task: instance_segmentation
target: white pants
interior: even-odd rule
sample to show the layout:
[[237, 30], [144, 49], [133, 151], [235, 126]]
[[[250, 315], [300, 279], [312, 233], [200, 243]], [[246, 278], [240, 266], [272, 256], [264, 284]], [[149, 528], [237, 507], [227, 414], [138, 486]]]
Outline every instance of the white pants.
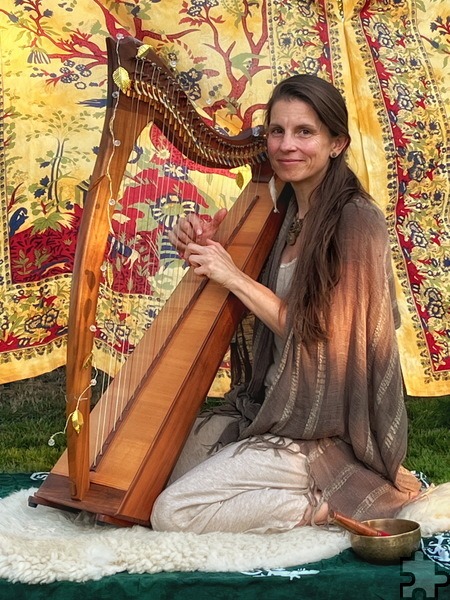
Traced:
[[[216, 532], [248, 532], [257, 533], [278, 532], [290, 530], [304, 520], [305, 512], [309, 512], [312, 505], [317, 503], [320, 496], [312, 493], [313, 485], [308, 473], [307, 459], [292, 442], [290, 450], [284, 448], [276, 449], [268, 443], [265, 449], [252, 444], [238, 451], [248, 440], [230, 444], [215, 454], [208, 456], [209, 448], [218, 438], [230, 418], [214, 415], [196, 434], [193, 429], [168, 485], [155, 502], [151, 519], [152, 527], [158, 531], [181, 531], [199, 533]], [[274, 436], [262, 436], [266, 439]]]

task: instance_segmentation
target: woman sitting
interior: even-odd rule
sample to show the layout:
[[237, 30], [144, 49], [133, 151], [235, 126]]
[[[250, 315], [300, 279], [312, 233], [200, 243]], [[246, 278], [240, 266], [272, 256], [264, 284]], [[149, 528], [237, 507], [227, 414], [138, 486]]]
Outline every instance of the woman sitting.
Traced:
[[[214, 280], [236, 295], [255, 317], [251, 369], [240, 363], [240, 372], [247, 375], [231, 389], [222, 407], [197, 420], [169, 483], [155, 503], [151, 521], [155, 530], [206, 532], [275, 532], [313, 523], [326, 523], [330, 508], [357, 519], [394, 516], [404, 504], [417, 495], [420, 487], [414, 476], [402, 467], [407, 445], [407, 423], [395, 329], [399, 321], [395, 298], [389, 239], [384, 217], [348, 166], [344, 157], [350, 142], [345, 102], [339, 92], [322, 78], [298, 74], [278, 84], [268, 102], [266, 115], [268, 156], [277, 178], [287, 184], [283, 192], [291, 196], [285, 220], [259, 282], [242, 273], [222, 246], [212, 239], [227, 211], [221, 211], [207, 224], [194, 215], [180, 221], [172, 235], [172, 241], [198, 274]], [[246, 353], [238, 348], [236, 353], [243, 364]]]

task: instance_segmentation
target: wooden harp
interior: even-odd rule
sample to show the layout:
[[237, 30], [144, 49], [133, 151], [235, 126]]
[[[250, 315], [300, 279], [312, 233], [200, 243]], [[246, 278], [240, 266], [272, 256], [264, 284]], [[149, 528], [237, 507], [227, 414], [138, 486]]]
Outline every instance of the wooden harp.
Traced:
[[[101, 399], [90, 412], [92, 373], [91, 360], [95, 331], [97, 300], [110, 225], [111, 200], [117, 197], [120, 182], [138, 136], [151, 119], [161, 130], [174, 132], [171, 141], [185, 155], [198, 164], [229, 169], [244, 164], [252, 165], [253, 178], [227, 216], [217, 239], [226, 246], [238, 266], [252, 277], [257, 277], [278, 233], [283, 214], [274, 210], [267, 183], [271, 175], [265, 155], [265, 141], [260, 132], [250, 131], [233, 138], [221, 134], [199, 117], [171, 71], [145, 46], [131, 37], [108, 41], [108, 103], [99, 152], [86, 200], [78, 239], [70, 303], [67, 366], [67, 449], [29, 503], [94, 513], [98, 520], [117, 523], [148, 525], [153, 502], [164, 487], [225, 354], [243, 312], [242, 304], [223, 288], [188, 271]], [[102, 411], [107, 414], [108, 425], [100, 453], [93, 450], [93, 439]], [[170, 325], [164, 341], [153, 334], [157, 322], [163, 320]], [[118, 416], [111, 414], [118, 395], [123, 408]], [[117, 74], [127, 72], [125, 87], [116, 85]], [[134, 126], [130, 127], [131, 114]]]

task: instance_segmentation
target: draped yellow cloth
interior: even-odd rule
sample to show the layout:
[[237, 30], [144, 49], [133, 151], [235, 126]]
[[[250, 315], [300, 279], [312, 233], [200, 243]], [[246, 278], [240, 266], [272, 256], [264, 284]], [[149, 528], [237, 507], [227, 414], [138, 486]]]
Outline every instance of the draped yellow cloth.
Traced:
[[[37, 375], [64, 364], [69, 290], [77, 230], [99, 140], [104, 110], [106, 67], [105, 36], [131, 35], [150, 44], [165, 61], [175, 67], [196, 106], [231, 134], [262, 123], [264, 104], [274, 84], [294, 72], [314, 73], [332, 81], [344, 93], [350, 113], [352, 143], [349, 161], [384, 212], [389, 225], [402, 321], [399, 337], [403, 373], [407, 390], [412, 395], [437, 396], [450, 393], [450, 229], [448, 157], [450, 82], [450, 9], [446, 0], [180, 0], [126, 1], [92, 0], [5, 0], [0, 7], [1, 54], [0, 133], [2, 138], [0, 169], [0, 383]], [[181, 188], [174, 185], [152, 213], [153, 229], [148, 227], [134, 240], [118, 236], [112, 222], [108, 269], [114, 270], [117, 261], [124, 258], [150, 286], [179, 260], [168, 251], [163, 264], [151, 258], [152, 241], [161, 224], [170, 221], [172, 203]], [[124, 280], [105, 287], [99, 312], [113, 303], [120, 322], [112, 324], [104, 317], [98, 336], [96, 363], [107, 371], [104, 358], [110, 348], [120, 355], [118, 341], [126, 339], [126, 351], [135, 345], [131, 326], [146, 327], [151, 310], [138, 317], [129, 307], [130, 298], [143, 292]], [[221, 204], [214, 191], [215, 174], [201, 172], [191, 176], [192, 188], [184, 188], [186, 196], [180, 197], [182, 211], [187, 211], [199, 193], [203, 212], [213, 214]], [[137, 157], [147, 177], [156, 176], [166, 183], [179, 181], [183, 174], [170, 166], [157, 149], [155, 134], [149, 133], [150, 149]], [[132, 193], [124, 199], [117, 222], [141, 219], [141, 212]]]

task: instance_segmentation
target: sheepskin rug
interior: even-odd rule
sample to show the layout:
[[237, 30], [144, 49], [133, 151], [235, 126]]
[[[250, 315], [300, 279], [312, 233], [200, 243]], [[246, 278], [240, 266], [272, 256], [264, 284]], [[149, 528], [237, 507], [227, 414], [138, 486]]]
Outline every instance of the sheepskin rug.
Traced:
[[268, 535], [219, 533], [198, 535], [192, 534], [155, 532], [143, 527], [117, 528], [95, 524], [92, 517], [82, 512], [78, 515], [42, 506], [31, 508], [26, 503], [34, 489], [18, 491], [0, 501], [0, 577], [12, 582], [45, 583], [64, 580], [82, 582], [125, 571], [132, 573], [155, 573], [163, 571], [175, 571], [234, 572], [295, 566], [331, 557], [349, 547], [349, 536], [340, 530], [330, 531], [309, 527], [300, 528], [286, 533]]
[[[47, 583], [64, 580], [82, 582], [125, 571], [132, 573], [155, 573], [163, 571], [243, 572], [258, 569], [271, 569], [292, 567], [332, 557], [350, 546], [349, 535], [340, 529], [299, 528], [286, 533], [268, 535], [215, 533], [202, 535], [174, 533], [160, 533], [138, 526], [122, 529], [96, 524], [91, 516], [84, 513], [78, 515], [40, 506], [33, 508], [28, 507], [28, 499], [35, 489], [18, 491], [0, 501], [0, 577], [12, 582], [35, 583]], [[420, 522], [424, 536], [450, 529], [450, 483], [428, 490], [419, 500], [410, 504], [399, 516]]]
[[450, 481], [436, 486], [432, 484], [425, 490], [414, 500], [402, 508], [397, 517], [412, 520], [418, 522], [421, 526], [421, 533], [423, 537], [429, 537], [437, 533], [450, 531]]

